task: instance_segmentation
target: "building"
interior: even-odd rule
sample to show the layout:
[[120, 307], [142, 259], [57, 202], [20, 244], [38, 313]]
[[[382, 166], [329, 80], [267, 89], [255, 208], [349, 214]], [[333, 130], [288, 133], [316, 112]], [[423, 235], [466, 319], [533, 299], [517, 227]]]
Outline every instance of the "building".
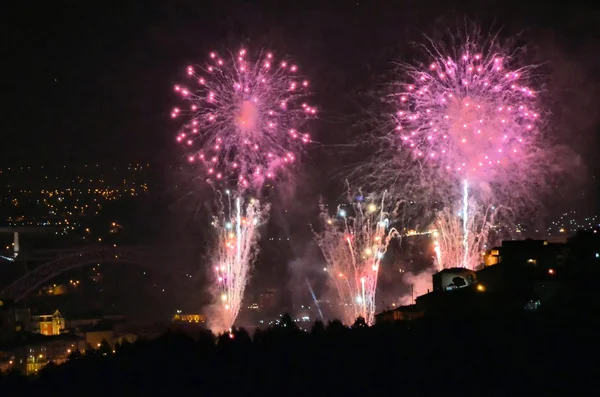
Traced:
[[500, 251], [500, 262], [508, 264], [511, 266], [523, 266], [534, 267], [553, 268], [563, 266], [568, 252], [568, 248], [567, 244], [549, 242], [548, 240], [539, 240], [527, 239], [525, 240], [513, 240], [503, 241]]
[[14, 338], [15, 333], [24, 330], [28, 330], [29, 320], [29, 310], [21, 308], [15, 305], [14, 301], [7, 299], [0, 299], [0, 340]]
[[31, 314], [29, 308], [14, 308], [13, 310], [15, 322], [16, 331], [29, 331], [31, 328]]
[[43, 335], [49, 336], [52, 335], [60, 335], [65, 328], [65, 320], [61, 314], [57, 309], [53, 314], [33, 315], [31, 317], [31, 328], [33, 332], [37, 332]]
[[11, 337], [16, 331], [15, 319], [14, 314], [13, 305], [12, 301], [4, 300], [0, 299], [0, 339], [7, 339]]
[[495, 247], [491, 249], [486, 251], [484, 255], [484, 261], [483, 266], [484, 268], [498, 264], [500, 261], [500, 247]]
[[375, 323], [380, 324], [388, 322], [403, 321], [409, 321], [423, 316], [424, 312], [417, 307], [417, 305], [408, 305], [406, 306], [401, 306], [397, 308], [390, 310], [385, 311], [375, 315]]
[[475, 272], [466, 268], [448, 268], [440, 271], [432, 276], [433, 290], [436, 291], [443, 291], [466, 287], [474, 284], [476, 279], [475, 276]]
[[181, 311], [182, 310], [177, 310], [177, 311], [173, 317], [172, 321], [175, 322], [193, 323], [204, 324], [206, 321], [206, 317], [200, 314], [186, 314]]
[[116, 343], [119, 343], [120, 341], [116, 333], [113, 329], [102, 329], [96, 326], [95, 329], [91, 329], [83, 331], [78, 335], [85, 340], [86, 345], [94, 349], [99, 349], [104, 341], [114, 350]]
[[83, 339], [73, 335], [45, 336], [38, 334], [24, 334], [19, 338], [14, 340], [8, 345], [3, 346], [0, 350], [0, 371], [6, 371], [14, 369], [20, 371], [24, 374], [29, 375], [35, 374], [49, 363], [57, 364], [58, 365], [64, 363], [72, 353], [77, 352], [84, 353], [86, 345]]
[[441, 317], [452, 317], [469, 315], [490, 311], [490, 299], [494, 295], [488, 294], [484, 285], [477, 283], [466, 287], [449, 290], [435, 290], [429, 293], [416, 297], [416, 305], [419, 311], [422, 311], [426, 316]]

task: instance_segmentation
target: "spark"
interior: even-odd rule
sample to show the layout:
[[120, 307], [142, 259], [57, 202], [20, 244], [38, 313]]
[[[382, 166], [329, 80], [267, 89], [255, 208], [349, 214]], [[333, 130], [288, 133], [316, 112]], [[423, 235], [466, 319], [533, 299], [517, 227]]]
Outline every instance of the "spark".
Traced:
[[[430, 210], [434, 201], [448, 198], [459, 200], [462, 182], [468, 179], [470, 195], [486, 201], [491, 200], [510, 206], [515, 210], [534, 204], [539, 188], [548, 188], [547, 175], [559, 171], [559, 167], [550, 163], [550, 153], [556, 153], [563, 161], [569, 161], [567, 151], [560, 145], [552, 145], [545, 111], [541, 108], [540, 91], [537, 87], [537, 66], [522, 62], [523, 49], [507, 46], [496, 36], [484, 37], [476, 26], [471, 32], [461, 32], [436, 40], [427, 37], [420, 46], [421, 54], [413, 60], [398, 62], [394, 77], [383, 96], [384, 106], [379, 115], [381, 123], [376, 136], [368, 135], [369, 141], [360, 141], [361, 145], [373, 143], [377, 148], [373, 157], [353, 168], [354, 177], [373, 191], [387, 190], [405, 196], [409, 195], [423, 208]], [[420, 209], [415, 206], [414, 212], [419, 213]]]
[[[550, 153], [560, 153], [559, 149], [552, 148], [547, 135], [548, 128], [541, 103], [535, 70], [537, 66], [522, 62], [521, 49], [504, 45], [497, 36], [483, 37], [476, 26], [473, 32], [463, 32], [436, 40], [428, 38], [420, 45], [421, 58], [398, 64], [397, 77], [390, 86], [382, 126], [384, 134], [378, 142], [385, 142], [374, 161], [363, 172], [366, 184], [376, 189], [392, 189], [418, 203], [413, 206], [405, 206], [412, 216], [421, 217], [437, 214], [434, 226], [440, 232], [433, 249], [438, 267], [477, 266], [481, 247], [486, 244], [490, 227], [488, 216], [506, 216], [502, 213], [489, 213], [487, 209], [492, 205], [511, 208], [510, 217], [534, 203], [541, 187], [547, 187], [547, 176], [561, 168], [551, 163]], [[433, 222], [427, 218], [418, 221]]]
[[433, 43], [425, 50], [431, 59], [428, 67], [403, 65], [404, 77], [409, 81], [395, 85], [399, 88], [394, 94], [399, 108], [395, 113], [395, 123], [402, 130], [393, 132], [402, 148], [411, 152], [416, 157], [426, 159], [458, 179], [481, 182], [491, 182], [511, 167], [518, 166], [527, 159], [525, 154], [535, 146], [541, 120], [536, 105], [537, 91], [532, 88], [530, 73], [532, 66], [524, 66], [511, 70], [512, 60], [504, 50], [493, 45], [479, 46], [468, 38], [462, 47], [447, 49], [444, 45]]
[[469, 242], [468, 216], [469, 215], [468, 210], [469, 210], [468, 205], [468, 181], [466, 180], [464, 181], [463, 196], [463, 208], [462, 212], [463, 222], [463, 239], [464, 255], [462, 263], [462, 267], [467, 267], [468, 262]]
[[[445, 268], [462, 267], [474, 270], [482, 263], [482, 255], [498, 211], [489, 206], [484, 208], [477, 204], [474, 198], [467, 198], [462, 204], [461, 216], [457, 216], [454, 209], [447, 207], [437, 212], [434, 224], [435, 229], [427, 233], [431, 235], [436, 269], [441, 270]], [[468, 212], [465, 212], [464, 208], [468, 208]]]
[[316, 117], [317, 109], [305, 102], [309, 93], [309, 82], [297, 74], [298, 66], [288, 67], [285, 61], [278, 66], [273, 63], [273, 53], [259, 53], [256, 59], [251, 59], [245, 48], [235, 53], [224, 57], [214, 51], [210, 53], [210, 59], [205, 65], [188, 66], [187, 73], [190, 83], [176, 85], [175, 90], [189, 105], [174, 108], [170, 116], [175, 119], [182, 117], [187, 118], [176, 138], [177, 142], [185, 145], [189, 161], [204, 166], [206, 177], [211, 180], [237, 180], [239, 190], [245, 188], [250, 184], [261, 184], [265, 178], [273, 178], [279, 168], [292, 164], [304, 145], [311, 142], [310, 135], [299, 131], [308, 119]]
[[[257, 244], [259, 237], [258, 229], [265, 221], [269, 210], [269, 206], [261, 206], [258, 200], [253, 200], [245, 207], [242, 199], [238, 194], [234, 199], [231, 191], [227, 196], [227, 204], [213, 221], [216, 231], [215, 247], [213, 247], [212, 258], [216, 272], [215, 306], [220, 317], [211, 320], [211, 328], [218, 332], [229, 329], [233, 326], [240, 309], [246, 285], [255, 259], [258, 251]], [[245, 219], [254, 219], [254, 222], [246, 222]]]
[[390, 229], [385, 195], [383, 195], [378, 211], [371, 211], [364, 202], [353, 202], [350, 207], [351, 213], [346, 212], [344, 216], [333, 221], [323, 205], [321, 209], [322, 231], [313, 231], [316, 240], [327, 262], [327, 271], [331, 276], [329, 281], [337, 292], [340, 305], [344, 308], [343, 319], [344, 323], [350, 325], [359, 317], [363, 317], [368, 325], [373, 323], [376, 306], [375, 297], [378, 275], [381, 263], [390, 242], [398, 234], [394, 228]]

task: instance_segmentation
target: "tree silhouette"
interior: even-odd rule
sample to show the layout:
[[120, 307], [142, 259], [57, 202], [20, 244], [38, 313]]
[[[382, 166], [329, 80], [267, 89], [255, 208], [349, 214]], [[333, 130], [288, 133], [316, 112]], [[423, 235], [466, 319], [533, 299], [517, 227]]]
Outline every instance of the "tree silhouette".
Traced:
[[327, 326], [327, 331], [332, 333], [336, 333], [343, 332], [346, 328], [341, 321], [336, 319], [329, 322]]
[[360, 316], [358, 317], [357, 317], [352, 327], [353, 328], [365, 328], [369, 325], [367, 325], [364, 317]]
[[106, 339], [103, 339], [103, 340], [100, 347], [99, 348], [99, 353], [102, 355], [108, 355], [112, 353], [112, 349]]
[[311, 335], [320, 335], [324, 333], [325, 331], [325, 327], [322, 321], [317, 320], [314, 324], [311, 330]]
[[285, 328], [292, 330], [298, 330], [298, 328], [297, 324], [296, 324], [288, 313], [284, 313], [276, 327], [280, 327]]

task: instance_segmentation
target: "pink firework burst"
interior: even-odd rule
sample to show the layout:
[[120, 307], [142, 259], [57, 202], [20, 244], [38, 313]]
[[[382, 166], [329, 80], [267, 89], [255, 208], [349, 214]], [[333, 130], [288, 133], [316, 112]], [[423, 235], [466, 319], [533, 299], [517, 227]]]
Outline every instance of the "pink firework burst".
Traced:
[[210, 52], [208, 63], [203, 66], [189, 66], [186, 71], [191, 81], [187, 84], [177, 85], [173, 88], [187, 102], [185, 106], [173, 108], [171, 118], [187, 117], [186, 121], [175, 139], [188, 150], [188, 162], [202, 164], [206, 177], [215, 180], [237, 180], [240, 187], [247, 187], [251, 184], [259, 184], [266, 179], [274, 178], [278, 169], [294, 163], [302, 146], [310, 142], [310, 135], [300, 130], [306, 120], [317, 115], [317, 109], [304, 101], [309, 93], [309, 82], [298, 75], [298, 66], [285, 60], [276, 60], [272, 53], [260, 53], [256, 59], [250, 59], [245, 48], [224, 58], [216, 52]]
[[403, 150], [409, 150], [415, 158], [426, 160], [435, 164], [457, 178], [486, 183], [495, 181], [519, 170], [527, 172], [530, 154], [535, 151], [540, 127], [540, 113], [536, 108], [537, 92], [530, 84], [532, 66], [512, 68], [514, 60], [493, 41], [480, 46], [468, 39], [459, 48], [446, 51], [444, 46], [433, 43], [426, 50], [428, 63], [417, 66], [403, 65], [406, 81], [398, 84], [399, 89], [393, 95], [397, 110], [394, 118], [396, 135]]

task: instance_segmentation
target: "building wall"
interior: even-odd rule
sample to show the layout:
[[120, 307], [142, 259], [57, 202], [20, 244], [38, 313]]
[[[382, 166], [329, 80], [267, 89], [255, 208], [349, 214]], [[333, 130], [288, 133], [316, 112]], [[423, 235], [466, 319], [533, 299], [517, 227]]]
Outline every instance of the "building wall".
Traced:
[[46, 336], [59, 335], [65, 328], [65, 321], [61, 314], [57, 310], [54, 314], [50, 315], [41, 315], [31, 316], [31, 328], [32, 332], [36, 332]]
[[484, 267], [487, 267], [495, 265], [499, 263], [500, 261], [500, 253], [499, 248], [494, 248], [492, 249], [487, 251], [484, 256]]
[[393, 310], [388, 310], [378, 314], [374, 317], [377, 324], [388, 322], [399, 321], [406, 321], [415, 319], [423, 316], [424, 312], [417, 309], [416, 305], [412, 305], [408, 306], [404, 306]]
[[433, 286], [434, 290], [442, 291], [452, 287], [451, 286], [455, 277], [461, 277], [465, 282], [465, 287], [473, 284], [475, 280], [474, 277], [474, 272], [468, 269], [445, 269], [433, 275]]
[[54, 330], [54, 325], [52, 321], [45, 321], [39, 323], [39, 332], [40, 334], [49, 336], [51, 335], [55, 335]]
[[505, 281], [505, 264], [498, 264], [498, 265], [487, 267], [477, 272], [476, 271], [476, 275], [477, 281], [483, 285], [488, 292], [494, 292], [502, 290], [506, 288]]

